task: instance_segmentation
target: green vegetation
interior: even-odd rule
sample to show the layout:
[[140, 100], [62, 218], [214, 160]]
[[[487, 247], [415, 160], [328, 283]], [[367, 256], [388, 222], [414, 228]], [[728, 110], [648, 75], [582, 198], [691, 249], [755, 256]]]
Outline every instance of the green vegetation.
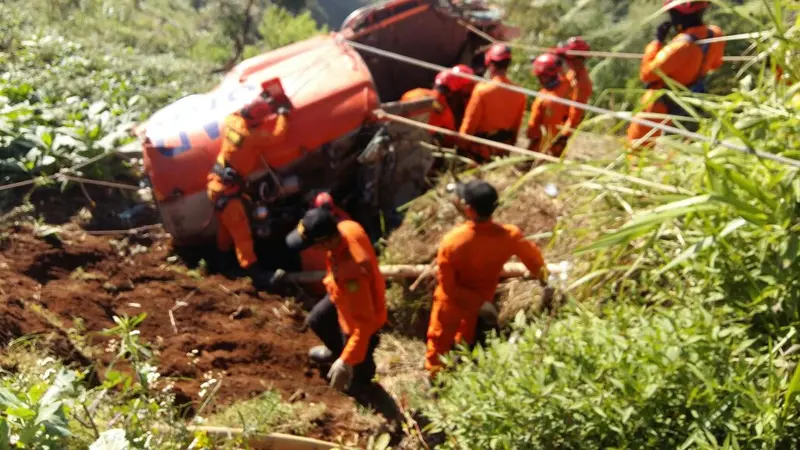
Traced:
[[477, 353], [474, 361], [464, 358], [441, 391], [441, 401], [430, 405], [429, 416], [451, 439], [446, 448], [558, 448], [562, 449], [649, 448], [733, 448], [733, 441], [741, 448], [795, 448], [800, 441], [795, 397], [800, 387], [800, 377], [792, 377], [793, 365], [776, 350], [765, 354], [748, 338], [746, 326], [729, 322], [724, 311], [710, 311], [698, 304], [656, 310], [620, 302], [594, 312], [590, 306], [574, 306], [563, 310], [560, 320], [538, 319], [528, 325], [521, 314], [512, 338]]
[[[72, 1], [14, 0], [0, 3], [0, 35], [0, 63], [5, 69], [0, 81], [0, 181], [6, 183], [57, 173], [60, 169], [74, 166], [132, 141], [130, 131], [134, 125], [168, 103], [188, 94], [207, 90], [215, 84], [219, 67], [237, 62], [238, 58], [230, 58], [238, 24], [232, 11], [227, 17], [221, 13], [236, 6], [214, 1], [197, 10], [185, 2], [142, 1], [132, 2]], [[254, 54], [302, 39], [318, 31], [307, 13], [294, 18], [276, 5], [261, 9], [263, 37], [244, 40], [238, 56]], [[128, 173], [129, 169], [120, 162], [109, 158], [81, 169], [84, 174], [93, 178], [110, 178]]]

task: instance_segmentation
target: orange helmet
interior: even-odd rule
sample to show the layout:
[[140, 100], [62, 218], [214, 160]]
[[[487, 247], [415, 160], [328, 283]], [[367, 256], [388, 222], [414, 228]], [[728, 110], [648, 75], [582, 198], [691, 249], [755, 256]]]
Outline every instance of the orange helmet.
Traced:
[[512, 52], [510, 47], [505, 44], [498, 43], [491, 46], [484, 56], [484, 61], [486, 66], [488, 66], [492, 63], [494, 63], [506, 61], [510, 61], [512, 57]]
[[557, 77], [561, 71], [562, 65], [562, 59], [551, 53], [544, 53], [537, 57], [533, 62], [533, 66], [532, 70], [534, 75], [538, 77]]
[[675, 11], [679, 13], [687, 15], [696, 13], [704, 10], [710, 6], [710, 1], [682, 0], [664, 0], [664, 7], [666, 7], [668, 11]]
[[568, 39], [567, 41], [559, 43], [556, 52], [557, 54], [568, 57], [576, 57], [575, 55], [571, 55], [567, 52], [572, 51], [578, 51], [587, 52], [591, 50], [589, 45], [580, 36], [576, 36]]
[[473, 80], [455, 75], [459, 73], [463, 74], [474, 75], [474, 72], [468, 65], [460, 64], [447, 71], [443, 71], [436, 75], [435, 86], [446, 86], [451, 92], [470, 91], [474, 84]]

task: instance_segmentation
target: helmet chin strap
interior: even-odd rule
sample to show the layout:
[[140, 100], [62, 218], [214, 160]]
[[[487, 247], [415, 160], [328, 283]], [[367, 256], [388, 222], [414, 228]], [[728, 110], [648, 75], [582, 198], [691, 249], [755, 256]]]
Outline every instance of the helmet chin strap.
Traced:
[[560, 81], [558, 77], [553, 77], [548, 81], [544, 82], [543, 84], [545, 88], [550, 89], [554, 88], [559, 85]]

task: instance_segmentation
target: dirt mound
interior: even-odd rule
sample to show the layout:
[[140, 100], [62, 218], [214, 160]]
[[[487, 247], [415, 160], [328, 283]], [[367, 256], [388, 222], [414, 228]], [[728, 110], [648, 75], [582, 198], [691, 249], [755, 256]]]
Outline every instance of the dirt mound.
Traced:
[[[140, 328], [141, 336], [155, 347], [163, 376], [180, 378], [174, 385], [197, 403], [202, 384], [209, 375], [222, 381], [217, 396], [219, 405], [250, 397], [273, 388], [285, 396], [327, 404], [327, 423], [320, 423], [315, 436], [326, 437], [348, 430], [346, 423], [355, 412], [352, 401], [328, 387], [324, 379], [307, 364], [306, 351], [318, 341], [312, 333], [301, 329], [301, 317], [278, 298], [255, 293], [245, 281], [232, 281], [220, 276], [199, 277], [182, 266], [171, 264], [166, 237], [155, 235], [122, 243], [109, 237], [95, 237], [79, 231], [61, 231], [58, 239], [39, 239], [22, 228], [7, 237], [0, 249], [0, 265], [3, 275], [0, 281], [0, 345], [20, 336], [61, 328], [60, 335], [72, 327], [87, 334], [114, 327], [113, 316], [148, 314]], [[112, 359], [112, 353], [99, 351], [93, 356], [101, 367]], [[101, 347], [108, 345], [108, 337], [93, 333], [89, 341]]]

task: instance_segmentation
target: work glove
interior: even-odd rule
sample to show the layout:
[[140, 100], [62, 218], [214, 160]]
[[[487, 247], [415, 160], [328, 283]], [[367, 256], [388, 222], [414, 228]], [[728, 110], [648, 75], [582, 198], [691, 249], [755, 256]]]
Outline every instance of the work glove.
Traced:
[[498, 320], [498, 311], [496, 306], [491, 302], [486, 301], [482, 305], [479, 311], [479, 318], [487, 325], [491, 327], [497, 326]]
[[668, 34], [673, 26], [673, 23], [670, 21], [665, 21], [658, 26], [656, 32], [656, 40], [662, 43], [664, 43]]
[[542, 285], [547, 285], [550, 276], [549, 271], [547, 267], [547, 264], [543, 264], [540, 270], [540, 272], [538, 278]]
[[343, 392], [349, 387], [353, 377], [353, 366], [346, 363], [340, 358], [338, 358], [331, 367], [327, 375], [330, 380], [330, 385], [336, 389]]

